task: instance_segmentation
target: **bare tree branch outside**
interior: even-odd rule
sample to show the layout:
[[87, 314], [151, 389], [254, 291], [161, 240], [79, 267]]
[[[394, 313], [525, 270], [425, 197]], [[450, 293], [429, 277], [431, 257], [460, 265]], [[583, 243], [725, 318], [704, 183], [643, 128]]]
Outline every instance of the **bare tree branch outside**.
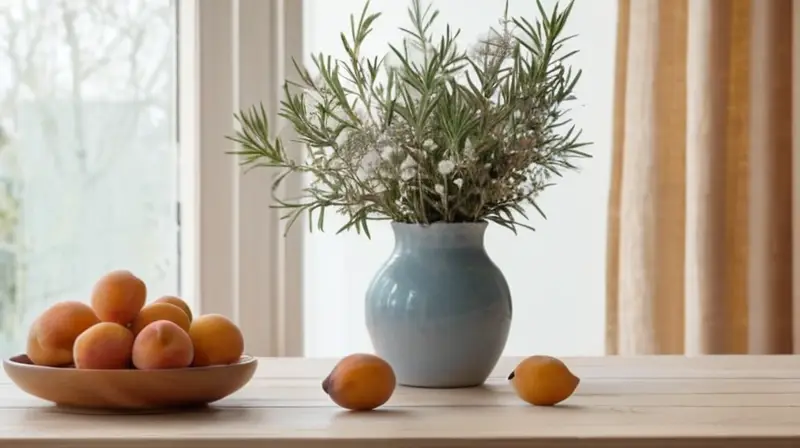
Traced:
[[178, 293], [177, 262], [178, 226], [176, 222], [178, 154], [175, 135], [176, 47], [175, 0], [0, 0], [0, 352], [5, 355], [22, 349], [29, 321], [46, 307], [59, 300], [88, 300], [93, 280], [111, 269], [131, 269], [148, 282], [150, 295]]

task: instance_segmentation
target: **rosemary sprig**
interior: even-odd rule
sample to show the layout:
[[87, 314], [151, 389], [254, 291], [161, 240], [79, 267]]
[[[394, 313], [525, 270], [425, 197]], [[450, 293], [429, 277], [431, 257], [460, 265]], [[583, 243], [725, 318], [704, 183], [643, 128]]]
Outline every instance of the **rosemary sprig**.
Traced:
[[236, 114], [239, 128], [229, 139], [239, 146], [233, 152], [247, 168], [268, 167], [277, 169], [273, 192], [290, 173], [308, 173], [313, 180], [296, 199], [275, 198], [275, 206], [287, 210], [288, 228], [304, 213], [309, 214], [309, 226], [324, 230], [324, 217], [329, 208], [348, 217], [340, 232], [352, 229], [369, 234], [368, 221], [383, 220], [412, 223], [492, 221], [517, 233], [517, 227], [532, 228], [523, 222], [529, 205], [545, 217], [537, 202], [539, 195], [567, 170], [577, 169], [574, 160], [590, 156], [580, 149], [585, 146], [565, 107], [574, 98], [573, 91], [582, 73], [566, 64], [577, 51], [565, 51], [565, 43], [574, 36], [563, 36], [573, 5], [572, 1], [562, 10], [557, 4], [549, 14], [537, 0], [539, 16], [533, 21], [523, 17], [509, 17], [507, 1], [499, 30], [494, 28], [469, 51], [461, 50], [456, 43], [460, 32], [447, 26], [443, 34], [435, 37], [431, 31], [440, 12], [413, 0], [409, 9], [410, 28], [401, 28], [406, 38], [398, 45], [391, 44], [386, 58], [363, 56], [362, 48], [380, 14], [370, 13], [368, 0], [358, 17], [351, 16], [349, 33], [339, 35], [347, 56], [339, 60], [323, 54], [311, 55], [316, 77], [295, 61], [301, 83], [286, 82], [278, 115], [291, 125], [299, 142], [307, 146], [309, 158], [300, 164], [288, 155], [281, 138], [273, 135], [262, 104]]

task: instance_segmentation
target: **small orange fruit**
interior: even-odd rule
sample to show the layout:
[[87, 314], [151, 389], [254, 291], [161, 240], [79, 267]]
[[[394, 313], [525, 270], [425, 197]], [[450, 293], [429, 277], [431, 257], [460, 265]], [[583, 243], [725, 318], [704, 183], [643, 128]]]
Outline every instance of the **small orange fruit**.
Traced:
[[176, 306], [182, 310], [186, 313], [191, 323], [193, 316], [192, 312], [187, 302], [180, 298], [175, 296], [162, 296], [154, 301], [153, 303], [167, 303]]
[[74, 345], [76, 340], [84, 331], [100, 322], [91, 307], [86, 304], [75, 301], [64, 301], [52, 305], [46, 310], [34, 321], [29, 330], [26, 352], [29, 358], [34, 364], [42, 366], [61, 366], [73, 363]]
[[240, 359], [244, 351], [244, 337], [238, 326], [225, 316], [217, 314], [207, 314], [196, 317], [191, 323], [189, 330], [189, 335], [192, 341], [194, 349], [194, 355], [193, 366], [198, 367], [233, 364]]
[[140, 370], [173, 369], [188, 367], [192, 362], [194, 355], [194, 350], [191, 339], [186, 331], [173, 322], [166, 320], [158, 320], [147, 325], [136, 336], [132, 346], [132, 362], [135, 368]]
[[523, 400], [533, 405], [542, 406], [552, 406], [565, 400], [572, 395], [580, 383], [580, 379], [572, 373], [562, 361], [554, 357], [538, 355], [529, 357], [520, 362], [508, 377], [518, 396]]
[[131, 366], [132, 349], [134, 341], [134, 336], [128, 328], [112, 322], [101, 322], [87, 329], [75, 340], [74, 349], [74, 362], [77, 369], [125, 369]]
[[191, 324], [188, 315], [180, 308], [174, 305], [164, 302], [159, 303], [152, 303], [143, 307], [139, 313], [129, 326], [134, 335], [138, 335], [143, 329], [151, 323], [161, 320], [166, 320], [174, 323], [186, 332], [188, 332]]
[[147, 293], [147, 287], [143, 280], [126, 270], [116, 270], [102, 276], [95, 284], [91, 294], [91, 305], [98, 318], [104, 322], [113, 322], [126, 327], [133, 320], [145, 304]]
[[357, 411], [368, 411], [381, 406], [387, 402], [393, 394], [396, 386], [396, 378], [393, 370], [389, 363], [377, 356], [369, 354], [352, 354], [339, 361], [322, 383], [323, 391], [339, 406], [346, 409]]

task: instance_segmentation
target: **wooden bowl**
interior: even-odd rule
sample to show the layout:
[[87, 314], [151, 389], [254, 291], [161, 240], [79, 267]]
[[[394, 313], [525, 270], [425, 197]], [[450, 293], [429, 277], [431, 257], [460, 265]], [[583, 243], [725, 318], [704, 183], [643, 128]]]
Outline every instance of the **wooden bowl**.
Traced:
[[27, 355], [19, 355], [3, 361], [4, 370], [14, 383], [24, 391], [39, 398], [63, 406], [82, 408], [130, 410], [178, 408], [202, 406], [221, 399], [235, 392], [248, 383], [255, 373], [257, 361], [254, 357], [244, 356], [236, 363], [229, 365], [165, 370], [84, 370], [67, 367], [63, 368], [46, 367], [33, 365]]

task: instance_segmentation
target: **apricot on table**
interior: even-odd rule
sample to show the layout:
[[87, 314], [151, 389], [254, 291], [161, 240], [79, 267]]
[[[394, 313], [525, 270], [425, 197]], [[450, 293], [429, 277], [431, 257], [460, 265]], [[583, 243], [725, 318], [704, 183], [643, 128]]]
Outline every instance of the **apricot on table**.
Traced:
[[193, 345], [188, 333], [175, 323], [165, 320], [158, 320], [144, 327], [136, 337], [133, 346], [132, 359], [134, 367], [141, 370], [168, 369], [184, 368], [191, 365], [194, 355]]
[[94, 286], [91, 297], [92, 307], [100, 320], [106, 322], [113, 322], [125, 326], [131, 323], [145, 304], [147, 292], [146, 284], [128, 270], [117, 270], [109, 273], [100, 278]]
[[244, 339], [241, 330], [227, 317], [217, 314], [207, 314], [196, 317], [191, 323], [189, 334], [194, 346], [195, 354], [193, 365], [197, 367], [216, 365], [225, 365], [237, 362], [244, 352]]
[[153, 303], [168, 303], [178, 307], [186, 313], [189, 318], [190, 323], [194, 317], [193, 316], [191, 309], [187, 303], [179, 297], [173, 296], [162, 296], [154, 301]]
[[378, 356], [367, 354], [352, 354], [339, 361], [322, 383], [323, 391], [339, 406], [346, 409], [357, 411], [367, 411], [380, 407], [390, 399], [394, 392], [396, 385], [396, 376], [390, 364]]
[[125, 369], [130, 367], [131, 363], [134, 336], [128, 328], [113, 322], [101, 322], [84, 331], [76, 340], [74, 346], [74, 360], [76, 369]]
[[167, 303], [152, 303], [143, 307], [131, 324], [130, 328], [134, 335], [138, 335], [141, 330], [151, 323], [160, 320], [166, 320], [174, 323], [188, 333], [190, 325], [190, 319], [183, 310], [174, 305]]
[[28, 358], [36, 365], [56, 367], [73, 364], [73, 348], [75, 341], [81, 333], [100, 322], [94, 311], [86, 304], [75, 301], [63, 301], [53, 305], [46, 310], [34, 321], [29, 329], [26, 351]]
[[538, 355], [526, 358], [520, 362], [508, 377], [512, 384], [515, 391], [520, 398], [530, 404], [540, 406], [553, 406], [569, 398], [579, 385], [580, 379], [571, 372], [564, 362], [554, 357]]

